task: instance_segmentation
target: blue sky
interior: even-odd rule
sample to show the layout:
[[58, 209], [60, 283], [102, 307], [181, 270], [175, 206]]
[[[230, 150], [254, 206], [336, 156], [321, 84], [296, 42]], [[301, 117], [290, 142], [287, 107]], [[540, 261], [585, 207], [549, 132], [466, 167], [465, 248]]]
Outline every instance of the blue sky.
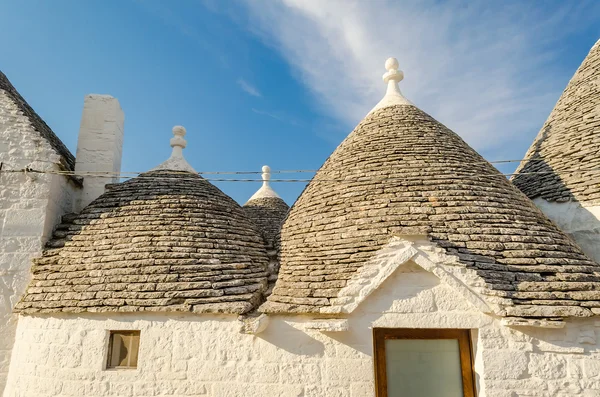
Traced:
[[[411, 101], [462, 136], [489, 160], [521, 159], [580, 62], [600, 36], [600, 1], [490, 2], [456, 1], [250, 0], [180, 0], [173, 3], [159, 0], [56, 1], [3, 1], [0, 37], [4, 37], [0, 60], [0, 69], [75, 154], [84, 95], [90, 93], [109, 94], [119, 99], [126, 116], [122, 171], [146, 171], [168, 158], [172, 125], [184, 125], [188, 131], [186, 157], [197, 171], [258, 171], [264, 163], [276, 170], [316, 169], [383, 95], [385, 87], [381, 80], [385, 58], [396, 56], [406, 76], [400, 87]], [[261, 184], [229, 182], [216, 185], [242, 204]], [[290, 205], [305, 186], [300, 183], [278, 183], [273, 186]], [[306, 178], [312, 174], [285, 175], [289, 178]], [[498, 167], [510, 173], [517, 164]]]

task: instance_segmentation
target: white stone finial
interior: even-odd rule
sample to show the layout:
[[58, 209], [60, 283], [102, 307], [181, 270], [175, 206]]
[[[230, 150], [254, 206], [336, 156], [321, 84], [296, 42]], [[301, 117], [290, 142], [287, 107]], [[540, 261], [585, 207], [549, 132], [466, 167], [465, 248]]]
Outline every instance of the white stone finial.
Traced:
[[412, 103], [403, 96], [398, 85], [399, 82], [403, 80], [404, 74], [399, 68], [399, 63], [396, 58], [390, 57], [385, 61], [385, 67], [387, 71], [383, 76], [383, 81], [387, 83], [387, 89], [384, 97], [369, 113], [373, 112], [374, 110], [390, 106], [399, 105], [412, 105]]
[[270, 184], [271, 174], [271, 170], [269, 166], [265, 165], [262, 168], [262, 179], [263, 183], [261, 187], [248, 201], [255, 199], [262, 198], [280, 198], [280, 196], [271, 188]]
[[397, 59], [393, 57], [391, 57], [386, 60], [385, 65], [386, 70], [390, 71], [393, 70], [398, 70], [399, 66], [399, 63]]
[[172, 130], [174, 137], [170, 139], [170, 145], [172, 148], [172, 153], [170, 158], [152, 170], [166, 170], [183, 171], [197, 173], [194, 169], [185, 159], [183, 155], [183, 150], [187, 145], [187, 141], [183, 138], [186, 134], [186, 129], [182, 126], [174, 126]]
[[383, 75], [383, 79], [387, 84], [391, 79], [397, 83], [401, 81], [405, 77], [402, 71], [398, 70], [399, 66], [399, 62], [396, 58], [390, 57], [385, 61], [385, 67], [388, 72]]
[[262, 171], [263, 187], [266, 183], [268, 186], [269, 181], [271, 177], [271, 170], [269, 166], [265, 165], [262, 167]]
[[187, 145], [187, 141], [183, 138], [186, 134], [186, 129], [182, 126], [174, 126], [172, 130], [174, 136], [170, 141], [170, 146], [173, 148], [177, 146], [181, 147], [182, 149], [186, 147]]

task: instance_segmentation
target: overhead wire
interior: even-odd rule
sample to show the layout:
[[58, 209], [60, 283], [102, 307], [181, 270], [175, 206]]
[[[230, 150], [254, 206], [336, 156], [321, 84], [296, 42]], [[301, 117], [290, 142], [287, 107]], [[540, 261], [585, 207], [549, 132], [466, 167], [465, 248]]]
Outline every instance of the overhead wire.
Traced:
[[[65, 175], [86, 176], [96, 176], [103, 175], [126, 178], [130, 175], [133, 176], [142, 174], [149, 171], [120, 171], [116, 172], [104, 171], [88, 171], [80, 172], [68, 171], [55, 171]], [[259, 175], [263, 173], [262, 171], [202, 171], [197, 174], [202, 175]], [[512, 163], [526, 161], [531, 162], [540, 161], [544, 161], [544, 159], [512, 159], [510, 160], [500, 160], [472, 162], [461, 162], [462, 165], [466, 164], [470, 165], [491, 164], [497, 164]], [[271, 170], [270, 174], [306, 173], [316, 173], [319, 169], [299, 169], [295, 170]], [[31, 162], [46, 162], [55, 164], [54, 162], [46, 160], [40, 160], [36, 159]]]
[[[383, 176], [379, 177], [375, 176], [367, 176], [355, 178], [300, 178], [270, 179], [270, 182], [283, 183], [304, 183], [311, 182], [354, 183], [373, 182], [421, 180], [425, 179], [432, 180], [445, 180], [459, 177], [464, 178], [496, 177], [500, 176], [509, 177], [515, 175], [541, 175], [554, 174], [556, 171], [539, 171], [512, 173], [490, 173], [474, 174], [464, 171], [455, 171], [445, 173], [413, 175], [416, 172], [408, 172], [409, 175], [394, 177]], [[0, 169], [0, 173], [50, 174], [67, 176], [82, 177], [88, 176], [98, 178], [117, 179], [128, 179], [134, 177], [144, 179], [167, 180], [193, 180], [196, 178], [175, 177], [171, 177], [163, 175], [143, 175], [146, 173], [128, 172], [119, 172], [87, 171], [83, 172], [52, 170], [39, 170], [27, 167], [23, 169]], [[243, 182], [258, 183], [263, 182], [263, 179], [236, 178], [209, 178], [202, 179], [213, 182]], [[582, 173], [586, 174], [600, 172], [600, 166], [599, 168], [564, 170], [560, 172], [573, 174]], [[228, 172], [199, 172], [198, 175], [246, 174], [250, 174], [250, 172], [238, 172], [234, 173]], [[287, 172], [297, 172], [300, 170], [284, 170]], [[283, 173], [284, 171], [273, 171], [270, 173]], [[169, 170], [164, 170], [163, 174], [168, 174]], [[173, 174], [181, 175], [179, 172], [173, 171]], [[261, 172], [251, 172], [253, 174], [261, 174]], [[308, 170], [301, 170], [307, 173]]]

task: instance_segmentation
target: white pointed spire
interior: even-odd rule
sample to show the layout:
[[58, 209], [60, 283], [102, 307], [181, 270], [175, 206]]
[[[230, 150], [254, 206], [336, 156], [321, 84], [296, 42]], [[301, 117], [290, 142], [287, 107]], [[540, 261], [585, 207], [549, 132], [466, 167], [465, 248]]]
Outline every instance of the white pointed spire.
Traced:
[[197, 173], [194, 169], [185, 159], [183, 155], [183, 149], [187, 146], [187, 141], [183, 138], [186, 134], [186, 129], [182, 126], [174, 126], [172, 130], [174, 137], [170, 141], [170, 145], [173, 149], [170, 158], [152, 170], [166, 170], [183, 171]]
[[270, 185], [271, 171], [270, 167], [265, 164], [262, 168], [262, 176], [263, 184], [261, 187], [248, 201], [255, 199], [262, 198], [280, 198], [280, 196], [272, 189]]
[[385, 67], [387, 71], [383, 76], [383, 81], [387, 83], [387, 88], [385, 96], [383, 98], [369, 113], [373, 112], [374, 110], [390, 106], [399, 105], [414, 105], [402, 95], [398, 84], [404, 77], [403, 72], [397, 68], [399, 68], [399, 64], [397, 58], [388, 58], [385, 63]]

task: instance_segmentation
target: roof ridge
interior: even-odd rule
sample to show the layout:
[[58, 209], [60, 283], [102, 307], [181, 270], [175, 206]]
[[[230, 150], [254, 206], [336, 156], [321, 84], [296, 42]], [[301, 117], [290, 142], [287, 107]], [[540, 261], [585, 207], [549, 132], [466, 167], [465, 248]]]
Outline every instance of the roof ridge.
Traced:
[[74, 171], [75, 167], [75, 157], [66, 146], [47, 124], [35, 111], [20, 94], [12, 84], [6, 75], [0, 70], [0, 90], [4, 90], [8, 95], [14, 101], [25, 117], [27, 117], [32, 126], [51, 146], [62, 158], [63, 161], [61, 165], [68, 171]]

